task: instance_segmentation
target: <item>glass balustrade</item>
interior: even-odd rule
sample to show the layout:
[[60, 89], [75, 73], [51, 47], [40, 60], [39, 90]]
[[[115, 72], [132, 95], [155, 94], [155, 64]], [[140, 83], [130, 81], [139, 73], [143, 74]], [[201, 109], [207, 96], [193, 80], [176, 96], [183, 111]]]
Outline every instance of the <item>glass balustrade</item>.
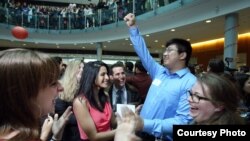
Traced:
[[155, 11], [160, 7], [168, 5], [177, 1], [182, 2], [182, 0], [127, 0], [125, 4], [125, 0], [121, 0], [121, 3], [110, 8], [104, 9], [93, 10], [93, 12], [88, 14], [84, 13], [82, 8], [78, 13], [70, 12], [63, 13], [62, 11], [56, 10], [48, 12], [43, 12], [36, 9], [32, 9], [32, 12], [28, 12], [24, 13], [20, 8], [13, 7], [9, 7], [2, 3], [0, 9], [0, 23], [4, 23], [8, 26], [21, 26], [31, 28], [38, 30], [60, 30], [58, 31], [65, 30], [71, 31], [74, 30], [96, 30], [101, 29], [105, 25], [114, 24], [116, 27], [119, 21], [123, 21], [123, 17], [128, 13], [134, 13], [138, 16], [151, 11]]

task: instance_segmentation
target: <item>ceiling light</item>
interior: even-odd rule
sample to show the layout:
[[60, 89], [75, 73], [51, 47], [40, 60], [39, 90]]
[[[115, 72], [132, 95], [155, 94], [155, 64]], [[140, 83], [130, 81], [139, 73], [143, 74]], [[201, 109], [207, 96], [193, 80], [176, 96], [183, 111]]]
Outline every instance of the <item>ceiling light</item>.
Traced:
[[149, 37], [151, 35], [147, 34], [146, 37]]
[[153, 41], [157, 43], [159, 41], [157, 40]]
[[171, 29], [172, 32], [176, 31], [174, 30], [176, 29]]
[[165, 45], [161, 45], [162, 48], [166, 46]]
[[185, 40], [190, 41], [189, 37], [188, 39]]
[[206, 23], [211, 23], [211, 20], [206, 20]]
[[129, 45], [132, 46], [132, 44]]
[[107, 41], [109, 43], [112, 41]]
[[104, 48], [108, 47], [104, 45]]
[[26, 46], [26, 44], [23, 44], [23, 46]]
[[60, 48], [60, 46], [57, 46], [57, 48]]
[[94, 43], [89, 43], [92, 45]]
[[124, 39], [127, 40], [128, 40], [128, 38]]
[[85, 49], [85, 46], [81, 47], [84, 49]]

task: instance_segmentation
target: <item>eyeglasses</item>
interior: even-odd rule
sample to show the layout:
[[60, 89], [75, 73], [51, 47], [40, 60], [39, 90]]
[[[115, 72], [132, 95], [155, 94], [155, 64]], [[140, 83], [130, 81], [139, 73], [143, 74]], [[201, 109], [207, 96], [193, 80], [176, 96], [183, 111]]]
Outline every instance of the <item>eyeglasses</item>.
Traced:
[[188, 91], [189, 94], [193, 102], [198, 103], [199, 103], [200, 100], [211, 101], [213, 101], [211, 99], [204, 97], [198, 95], [193, 93], [190, 91]]
[[172, 51], [177, 51], [179, 50], [167, 47], [165, 50], [165, 52], [170, 53]]
[[167, 55], [164, 53], [168, 53], [168, 54], [173, 51], [179, 51], [177, 49], [169, 48], [170, 47], [166, 48], [163, 54], [163, 59], [165, 59]]

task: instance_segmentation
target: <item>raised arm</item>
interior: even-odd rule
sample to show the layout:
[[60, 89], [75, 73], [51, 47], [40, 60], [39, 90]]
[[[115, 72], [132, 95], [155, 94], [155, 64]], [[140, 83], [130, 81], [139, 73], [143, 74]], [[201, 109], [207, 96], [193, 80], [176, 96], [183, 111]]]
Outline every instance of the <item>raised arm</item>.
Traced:
[[124, 18], [124, 22], [125, 21], [128, 27], [135, 27], [136, 26], [136, 22], [135, 15], [131, 13], [127, 14]]
[[149, 51], [146, 46], [146, 44], [142, 36], [140, 35], [139, 30], [136, 25], [136, 19], [134, 15], [135, 14], [129, 13], [124, 18], [124, 20], [129, 28], [130, 34], [130, 39], [137, 54], [142, 62], [142, 63], [144, 67], [149, 73], [151, 77], [152, 78], [154, 79], [156, 72], [160, 72], [157, 70], [161, 69], [164, 70], [164, 67], [163, 67], [155, 61], [153, 57], [151, 56]]

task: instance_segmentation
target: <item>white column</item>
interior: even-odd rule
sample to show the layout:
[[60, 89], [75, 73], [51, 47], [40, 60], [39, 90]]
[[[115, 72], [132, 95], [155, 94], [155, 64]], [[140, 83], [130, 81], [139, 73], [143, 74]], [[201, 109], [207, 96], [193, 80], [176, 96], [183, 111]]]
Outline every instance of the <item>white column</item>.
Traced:
[[[229, 68], [236, 68], [236, 64], [237, 50], [238, 32], [238, 25], [239, 27], [238, 20], [238, 14], [236, 13], [232, 13], [225, 16], [225, 33], [224, 50], [224, 61], [227, 58], [231, 58], [233, 59], [232, 62], [229, 62]], [[226, 65], [228, 65], [227, 63]]]
[[102, 51], [103, 43], [102, 42], [98, 42], [97, 44], [96, 42], [97, 54], [97, 60], [100, 61], [102, 60]]

